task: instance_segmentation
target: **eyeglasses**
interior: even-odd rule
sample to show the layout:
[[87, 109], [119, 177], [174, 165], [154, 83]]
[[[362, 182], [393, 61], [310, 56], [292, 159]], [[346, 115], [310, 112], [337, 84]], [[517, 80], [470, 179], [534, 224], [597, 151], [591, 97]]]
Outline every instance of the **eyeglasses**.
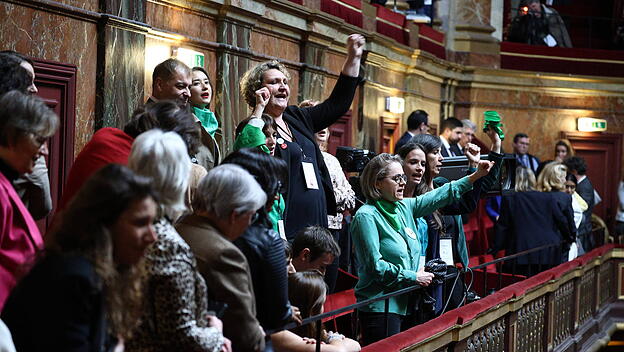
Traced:
[[407, 183], [408, 177], [404, 174], [396, 174], [398, 175], [384, 177], [387, 178], [388, 178], [394, 181], [395, 183], [400, 184], [402, 183], [405, 184]]
[[32, 139], [38, 147], [39, 149], [48, 139], [48, 138], [38, 135], [34, 133], [29, 133]]

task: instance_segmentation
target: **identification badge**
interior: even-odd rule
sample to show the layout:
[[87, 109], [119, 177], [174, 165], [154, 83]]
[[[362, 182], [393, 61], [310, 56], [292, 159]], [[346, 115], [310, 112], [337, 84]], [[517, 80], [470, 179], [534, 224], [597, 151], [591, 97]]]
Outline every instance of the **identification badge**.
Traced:
[[313, 164], [309, 162], [302, 162], [303, 171], [305, 180], [306, 181], [306, 185], [308, 189], [319, 189]]
[[450, 239], [440, 239], [440, 248], [439, 246], [440, 254], [440, 258], [448, 265], [454, 265], [453, 255], [452, 248], [452, 240]]
[[409, 237], [413, 239], [417, 239], [417, 237], [415, 233], [411, 228], [407, 227], [404, 228], [404, 229], [406, 233]]
[[278, 232], [280, 236], [283, 240], [287, 240], [285, 233], [284, 220], [278, 220]]
[[423, 269], [426, 263], [426, 256], [420, 256], [419, 261], [418, 270]]
[[552, 35], [548, 34], [544, 39], [545, 42], [547, 46], [552, 47], [556, 46], [557, 45], [557, 41], [555, 39]]

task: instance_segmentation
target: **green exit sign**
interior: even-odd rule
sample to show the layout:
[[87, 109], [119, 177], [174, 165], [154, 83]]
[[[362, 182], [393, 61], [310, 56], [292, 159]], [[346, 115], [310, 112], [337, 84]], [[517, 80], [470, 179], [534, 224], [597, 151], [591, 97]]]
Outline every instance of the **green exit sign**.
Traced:
[[607, 121], [603, 119], [592, 118], [586, 117], [582, 117], [577, 120], [578, 130], [584, 132], [592, 132], [607, 131]]

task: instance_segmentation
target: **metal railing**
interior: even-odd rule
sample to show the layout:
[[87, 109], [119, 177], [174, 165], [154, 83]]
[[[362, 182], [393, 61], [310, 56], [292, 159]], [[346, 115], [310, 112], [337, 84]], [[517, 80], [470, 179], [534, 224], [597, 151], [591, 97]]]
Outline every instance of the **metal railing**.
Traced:
[[[292, 322], [279, 329], [268, 330], [265, 332], [267, 336], [277, 332], [309, 324], [316, 324], [316, 351], [320, 352], [321, 344], [321, 328], [322, 320], [330, 317], [339, 315], [345, 312], [351, 311], [378, 301], [385, 301], [384, 309], [386, 333], [388, 329], [388, 322], [389, 300], [390, 298], [410, 293], [423, 287], [419, 285], [413, 285], [381, 296], [361, 301], [341, 308], [303, 319], [301, 324]], [[489, 262], [470, 267], [468, 271], [472, 271], [484, 268], [494, 264], [501, 264], [506, 261], [514, 260], [513, 267], [515, 271], [515, 259], [524, 256], [552, 248], [560, 248], [561, 243], [557, 244], [550, 244], [537, 247], [507, 256], [499, 258]], [[502, 273], [499, 269], [499, 289], [502, 282]], [[487, 285], [487, 273], [485, 273], [484, 278], [485, 285]], [[543, 265], [539, 264], [538, 273]]]

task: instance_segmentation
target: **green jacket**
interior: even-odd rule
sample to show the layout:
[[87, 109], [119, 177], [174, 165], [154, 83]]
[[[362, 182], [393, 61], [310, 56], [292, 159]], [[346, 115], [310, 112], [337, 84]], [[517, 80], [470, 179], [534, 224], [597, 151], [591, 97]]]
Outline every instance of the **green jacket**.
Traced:
[[[415, 219], [431, 213], [436, 209], [447, 205], [460, 199], [462, 194], [473, 188], [471, 184], [465, 176], [461, 180], [454, 181], [416, 198], [407, 198], [398, 202], [398, 209], [403, 226], [411, 229], [416, 236], [412, 237], [403, 229], [399, 232], [395, 231], [375, 206], [368, 204], [361, 207], [356, 214], [350, 228], [352, 238], [358, 261], [358, 272], [359, 280], [355, 288], [356, 297], [358, 301], [380, 296], [415, 284], [420, 257], [424, 252]], [[408, 294], [389, 299], [389, 312], [403, 315], [407, 313]], [[384, 301], [379, 301], [359, 309], [369, 312], [384, 312]]]

